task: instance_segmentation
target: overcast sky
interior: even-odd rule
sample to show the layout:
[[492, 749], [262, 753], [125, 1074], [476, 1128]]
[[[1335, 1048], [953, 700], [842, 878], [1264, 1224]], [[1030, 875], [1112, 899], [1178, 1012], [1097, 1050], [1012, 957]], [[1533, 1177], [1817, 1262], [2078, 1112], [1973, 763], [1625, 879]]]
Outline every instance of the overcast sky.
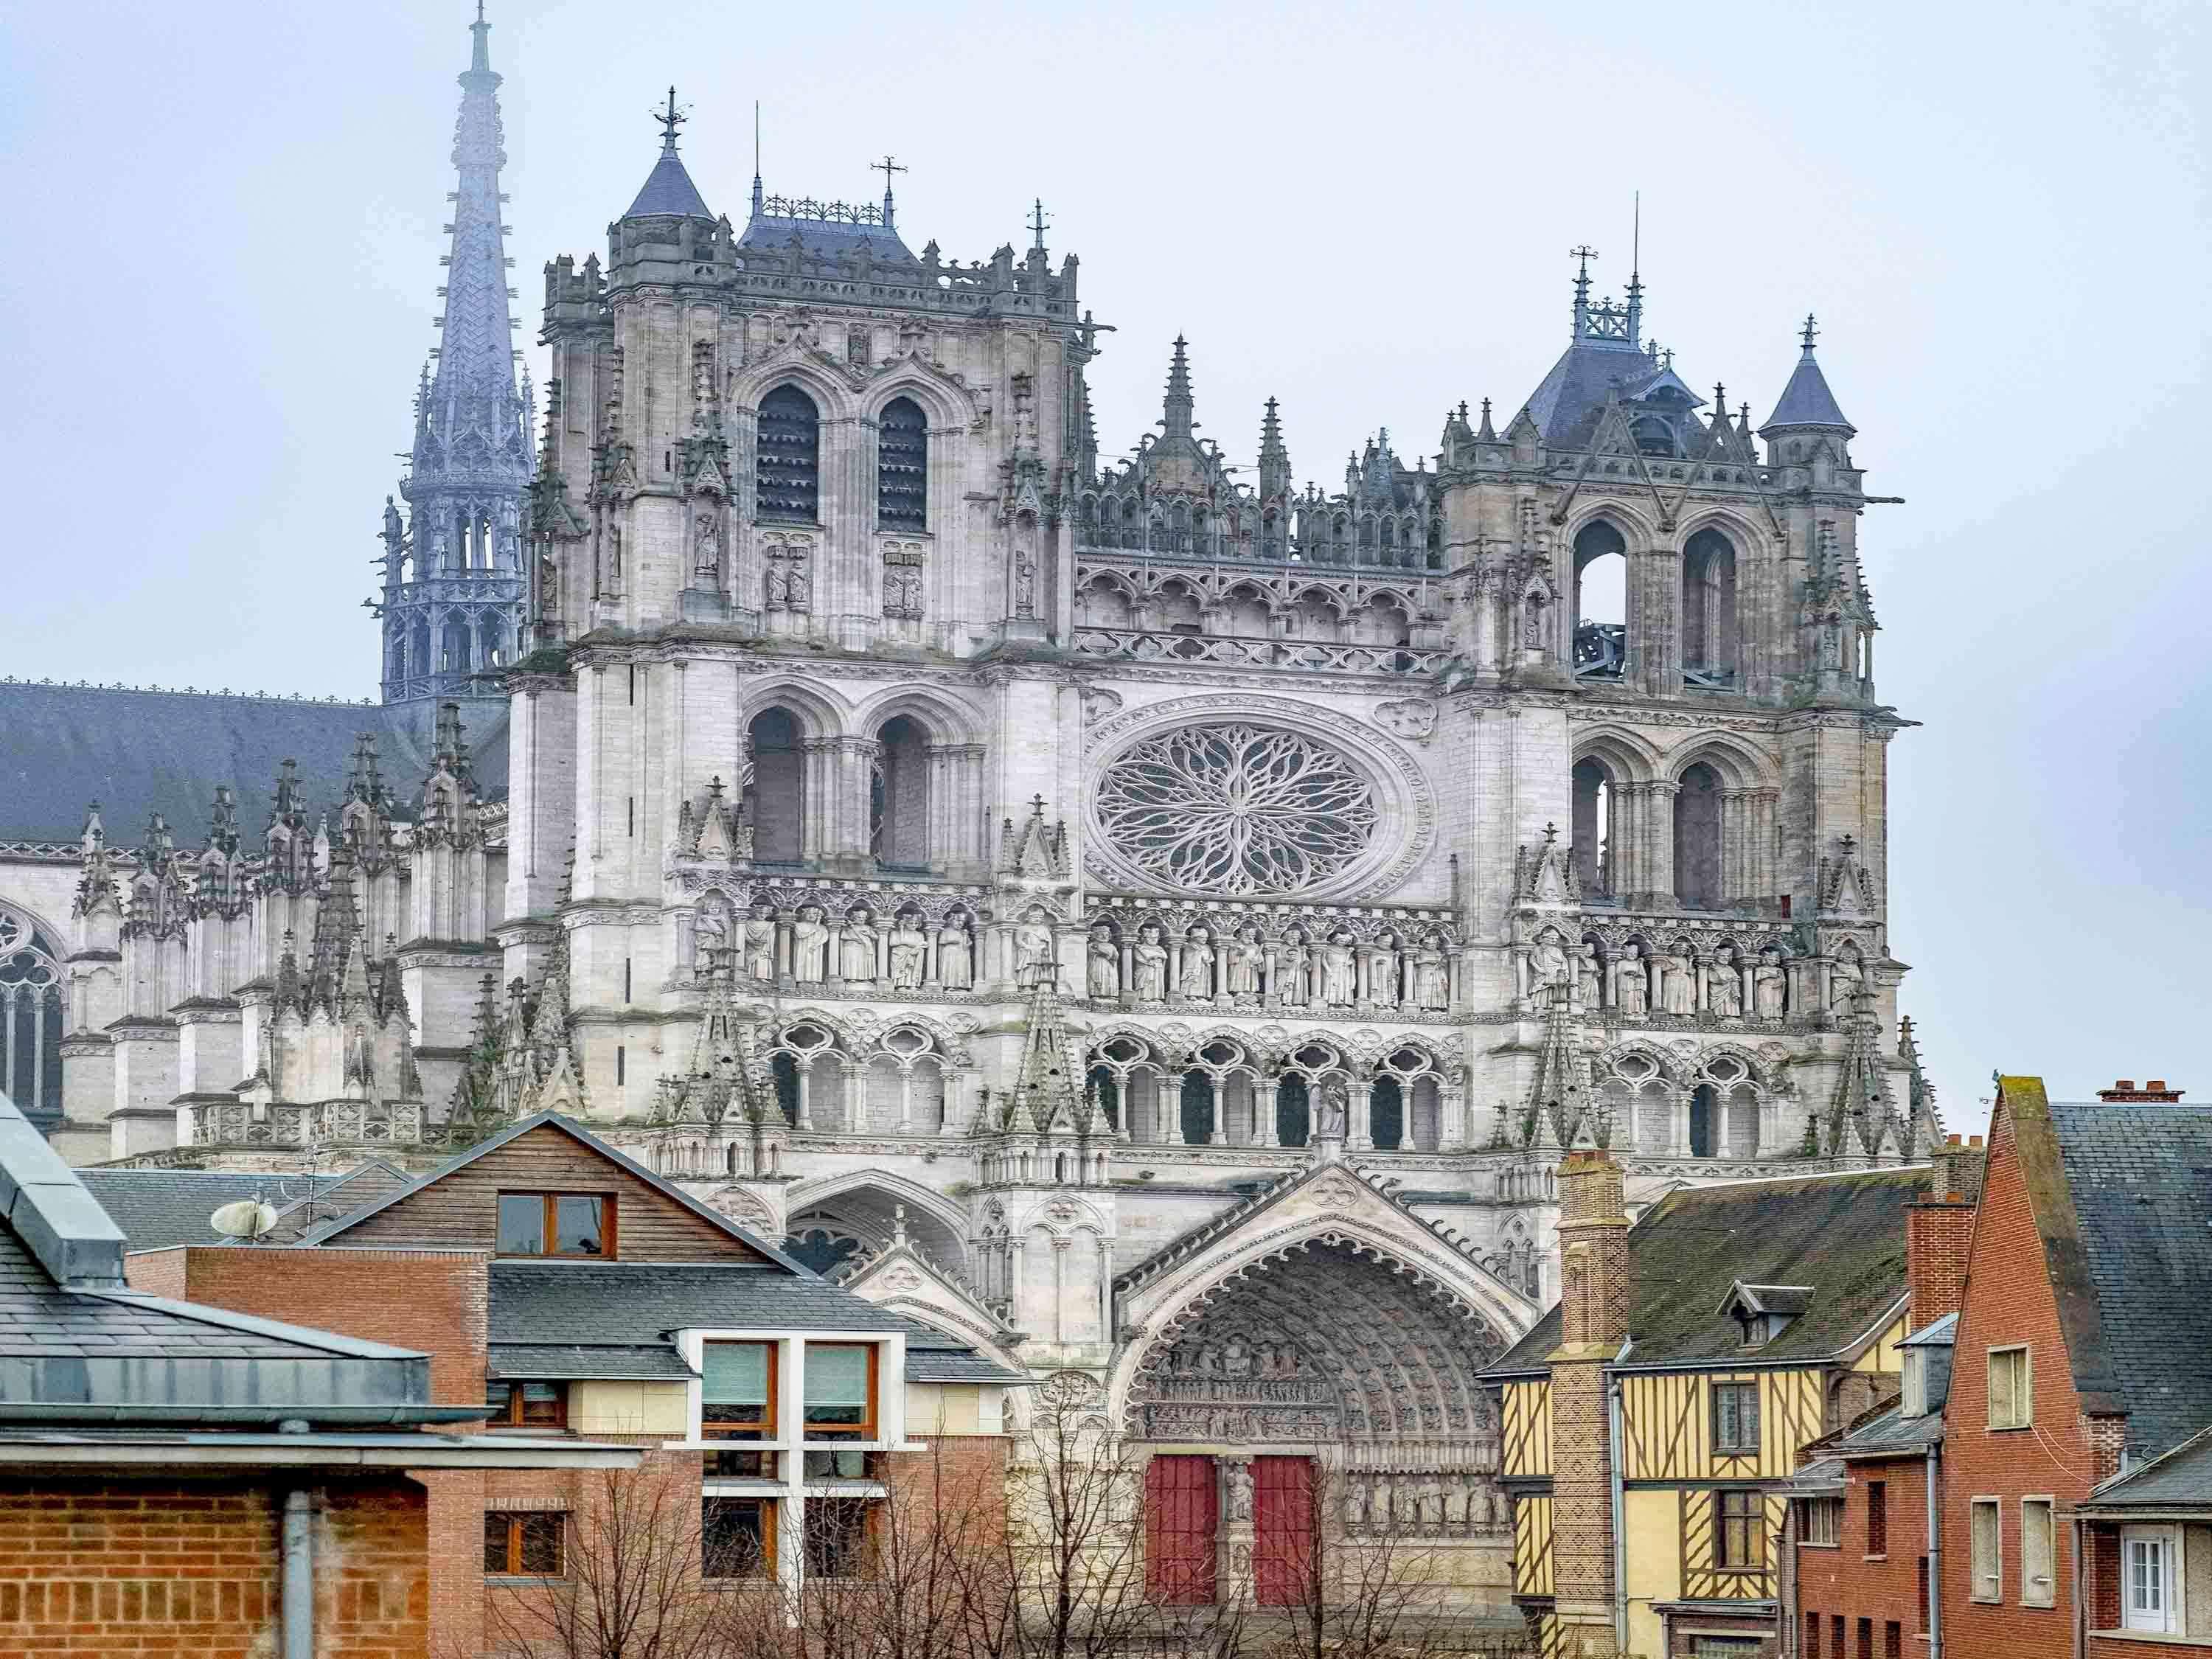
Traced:
[[[1565, 343], [1571, 244], [1594, 244], [1603, 287], [1626, 277], [1632, 191], [1641, 189], [1647, 324], [1690, 382], [1771, 409], [1808, 310], [1875, 494], [1862, 541], [1881, 620], [1880, 691], [1921, 726], [1892, 748], [1892, 940], [1953, 1128], [1978, 1127], [1992, 1067], [2043, 1073], [2059, 1094], [2155, 1073], [2212, 1097], [2212, 1023], [2190, 963], [2206, 954], [2208, 661], [2206, 7], [2156, 0], [2114, 4], [1120, 6], [597, 4], [494, 0], [522, 340], [534, 333], [546, 258], [592, 252], [648, 171], [657, 141], [647, 109], [678, 82], [689, 166], [710, 204], [742, 220], [760, 99], [769, 190], [859, 199], [880, 191], [871, 160], [896, 155], [901, 230], [966, 262], [1014, 240], [1042, 195], [1054, 252], [1080, 253], [1084, 301], [1116, 330], [1092, 376], [1103, 445], [1126, 448], [1155, 417], [1171, 337], [1187, 332], [1205, 429], [1249, 461], [1266, 396], [1280, 397], [1297, 477], [1328, 482], [1379, 425], [1405, 453], [1433, 453], [1446, 406], [1488, 396], [1510, 415]], [[16, 5], [0, 16], [0, 214], [12, 231], [0, 314], [1, 421], [13, 509], [3, 672], [140, 683], [369, 695], [377, 659], [365, 598], [380, 510], [410, 438], [409, 392], [429, 344], [466, 5]]]

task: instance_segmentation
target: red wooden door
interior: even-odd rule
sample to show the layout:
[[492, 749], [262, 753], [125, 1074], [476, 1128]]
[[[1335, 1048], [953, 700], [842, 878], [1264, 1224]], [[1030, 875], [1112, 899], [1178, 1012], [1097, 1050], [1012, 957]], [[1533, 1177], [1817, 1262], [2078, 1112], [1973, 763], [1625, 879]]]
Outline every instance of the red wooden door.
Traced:
[[1147, 1587], [1152, 1601], [1166, 1605], [1206, 1604], [1216, 1600], [1216, 1560], [1218, 1504], [1213, 1459], [1202, 1455], [1155, 1455], [1146, 1469], [1146, 1522]]
[[1259, 1456], [1253, 1460], [1255, 1540], [1254, 1565], [1255, 1600], [1260, 1605], [1279, 1607], [1304, 1605], [1310, 1598], [1315, 1534], [1317, 1528], [1313, 1460], [1305, 1457]]

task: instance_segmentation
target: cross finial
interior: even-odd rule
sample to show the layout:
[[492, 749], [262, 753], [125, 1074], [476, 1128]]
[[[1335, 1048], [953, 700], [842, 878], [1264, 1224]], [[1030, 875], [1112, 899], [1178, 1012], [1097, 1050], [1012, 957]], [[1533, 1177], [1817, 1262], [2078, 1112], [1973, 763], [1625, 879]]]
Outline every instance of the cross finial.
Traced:
[[1041, 198], [1033, 201], [1033, 211], [1030, 227], [1032, 230], [1034, 238], [1033, 246], [1041, 252], [1044, 247], [1044, 232], [1050, 222], [1042, 207]]
[[1808, 312], [1801, 335], [1802, 344], [1808, 354], [1813, 350], [1817, 332], [1815, 316]]
[[1544, 833], [1547, 845], [1550, 846], [1556, 842], [1558, 833], [1556, 823], [1547, 822], [1545, 827]]
[[677, 147], [678, 127], [689, 116], [678, 107], [675, 87], [672, 84], [668, 89], [665, 110], [655, 110], [653, 118], [663, 127], [664, 151], [673, 154]]
[[1580, 263], [1580, 277], [1586, 280], [1588, 276], [1587, 266], [1589, 260], [1599, 257], [1598, 251], [1586, 245], [1581, 245], [1570, 249], [1570, 257], [1577, 258]]
[[1033, 798], [1031, 804], [1033, 816], [1041, 817], [1047, 804], [1041, 793]]

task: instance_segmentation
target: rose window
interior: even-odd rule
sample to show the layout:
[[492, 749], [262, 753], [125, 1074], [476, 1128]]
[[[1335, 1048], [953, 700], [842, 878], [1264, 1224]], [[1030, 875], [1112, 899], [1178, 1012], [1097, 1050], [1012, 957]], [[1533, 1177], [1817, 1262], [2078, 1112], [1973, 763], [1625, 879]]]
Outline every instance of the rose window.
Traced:
[[1094, 811], [1113, 853], [1161, 886], [1226, 895], [1288, 894], [1310, 888], [1337, 874], [1368, 852], [1379, 818], [1374, 788], [1341, 753], [1295, 732], [1244, 724], [1213, 724], [1179, 728], [1139, 742], [1115, 759], [1101, 777]]

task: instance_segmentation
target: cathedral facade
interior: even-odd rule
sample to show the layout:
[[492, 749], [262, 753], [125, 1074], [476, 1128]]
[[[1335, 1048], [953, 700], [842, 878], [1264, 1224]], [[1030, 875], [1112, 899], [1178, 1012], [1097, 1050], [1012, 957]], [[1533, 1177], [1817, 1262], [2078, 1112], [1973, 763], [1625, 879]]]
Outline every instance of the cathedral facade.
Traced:
[[1249, 473], [1195, 431], [1197, 367], [1175, 341], [1158, 427], [1118, 459], [1100, 448], [1087, 389], [1102, 331], [1042, 234], [970, 264], [908, 246], [890, 194], [861, 205], [754, 192], [740, 222], [703, 201], [681, 161], [673, 108], [645, 183], [598, 253], [546, 266], [542, 335], [553, 360], [532, 459], [507, 339], [495, 89], [480, 27], [465, 90], [446, 346], [419, 397], [407, 516], [386, 509], [385, 709], [274, 779], [209, 776], [203, 825], [174, 810], [131, 847], [96, 811], [74, 840], [17, 827], [0, 866], [1, 1012], [39, 944], [40, 1050], [58, 1056], [58, 1137], [74, 1155], [286, 1170], [374, 1152], [422, 1165], [530, 1111], [556, 1107], [853, 1287], [1082, 1391], [1153, 1450], [1226, 1462], [1225, 1537], [1249, 1523], [1250, 1460], [1316, 1449], [1340, 1461], [1346, 1526], [1412, 1528], [1452, 1556], [1471, 1595], [1503, 1601], [1509, 1552], [1494, 1417], [1475, 1380], [1555, 1295], [1553, 1164], [1578, 1140], [1611, 1146], [1636, 1200], [1676, 1183], [1917, 1159], [1935, 1129], [1887, 945], [1885, 754], [1904, 721], [1877, 700], [1854, 435], [1817, 363], [1810, 321], [1767, 421], [1696, 392], [1645, 335], [1640, 280], [1616, 303], [1575, 277], [1564, 355], [1509, 419], [1459, 404], [1410, 468], [1380, 431], [1333, 489], [1298, 485], [1272, 400]]

